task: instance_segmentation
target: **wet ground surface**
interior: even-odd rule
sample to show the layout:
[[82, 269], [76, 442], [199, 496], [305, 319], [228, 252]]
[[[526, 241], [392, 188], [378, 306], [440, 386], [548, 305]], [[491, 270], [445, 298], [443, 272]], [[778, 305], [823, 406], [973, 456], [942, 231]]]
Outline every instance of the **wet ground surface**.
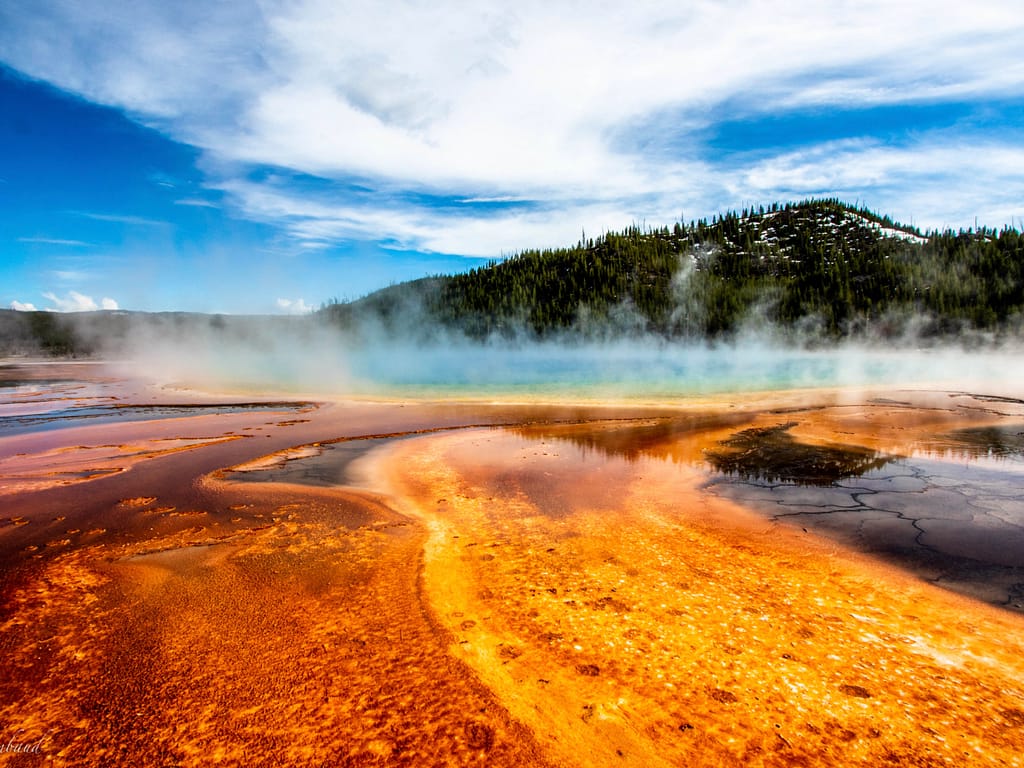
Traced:
[[[39, 745], [38, 751], [4, 755], [5, 765], [132, 766], [547, 765], [532, 736], [473, 674], [447, 652], [447, 633], [437, 625], [418, 583], [425, 530], [417, 521], [392, 510], [372, 492], [338, 488], [320, 474], [320, 489], [278, 481], [273, 472], [281, 459], [319, 444], [362, 450], [408, 435], [514, 421], [575, 419], [576, 407], [468, 409], [458, 404], [330, 403], [296, 416], [291, 402], [236, 408], [231, 398], [196, 396], [196, 407], [167, 418], [99, 423], [86, 419], [57, 430], [40, 429], [0, 437], [0, 657], [0, 727], [5, 743]], [[63, 408], [90, 408], [100, 397], [145, 407], [181, 404], [182, 394], [96, 378], [47, 385], [37, 378], [29, 399]], [[222, 472], [226, 467], [271, 467], [261, 484], [237, 482], [246, 472]]]
[[[606, 423], [453, 433], [399, 446], [378, 484], [391, 486], [404, 511], [428, 521], [424, 583], [439, 621], [453, 634], [452, 649], [535, 735], [557, 764], [593, 766], [1020, 765], [1024, 740], [1018, 722], [1024, 722], [1024, 671], [1021, 617], [936, 590], [915, 576], [883, 566], [791, 525], [751, 513], [707, 488], [708, 468], [685, 458], [694, 447], [650, 446], [629, 457], [592, 446], [623, 446], [626, 425]], [[822, 485], [793, 486], [793, 491], [823, 492]]]
[[353, 468], [370, 451], [407, 439], [405, 436], [361, 437], [326, 441], [300, 446], [225, 470], [219, 476], [235, 482], [268, 483], [285, 483], [324, 488], [359, 485], [361, 477]]
[[42, 414], [27, 414], [12, 416], [0, 416], [0, 436], [23, 434], [50, 430], [71, 428], [84, 421], [96, 424], [107, 424], [119, 422], [135, 422], [201, 415], [211, 415], [235, 413], [248, 410], [267, 411], [289, 410], [299, 414], [310, 407], [308, 403], [279, 402], [272, 403], [191, 404], [185, 405], [115, 405], [71, 406], [55, 410], [49, 410]]
[[901, 459], [856, 478], [840, 480], [828, 487], [811, 487], [761, 480], [729, 478], [711, 485], [712, 492], [762, 512], [769, 518], [794, 524], [901, 565], [942, 586], [1017, 611], [1024, 611], [1024, 474], [920, 459]]
[[[704, 491], [736, 502], [773, 520], [795, 525], [884, 559], [944, 587], [1014, 611], [1024, 611], [1024, 433], [1017, 399], [966, 393], [927, 393], [923, 403], [887, 398], [857, 406], [791, 408], [756, 414], [700, 415], [638, 422], [595, 421], [582, 429], [571, 425], [525, 427], [514, 430], [518, 435], [576, 445], [585, 457], [590, 451], [631, 461], [651, 458], [694, 466], [708, 472]], [[951, 425], [978, 419], [1009, 422], [969, 427]], [[757, 420], [759, 425], [737, 428]]]
[[[704, 489], [764, 514], [768, 519], [790, 523], [899, 565], [940, 586], [1012, 610], [1024, 612], [1024, 425], [1012, 424], [962, 428], [925, 436], [908, 447], [915, 456], [906, 457], [849, 443], [804, 442], [792, 436], [799, 420], [740, 430], [720, 440], [708, 436], [750, 420], [749, 414], [690, 414], [650, 418], [593, 419], [581, 424], [544, 424], [506, 428], [527, 439], [569, 442], [578, 447], [582, 463], [592, 452], [633, 462], [651, 457], [682, 462], [712, 470]], [[241, 467], [227, 475], [234, 479], [262, 482], [286, 482], [323, 487], [357, 484], [360, 475], [350, 467], [369, 451], [392, 443], [396, 437], [311, 444]], [[582, 487], [570, 501], [556, 493], [538, 494], [538, 504], [550, 514], [572, 508], [588, 490]], [[513, 476], [520, 485], [531, 481], [495, 461], [494, 478]], [[1016, 399], [960, 394], [976, 402], [1017, 404]], [[607, 483], [602, 483], [600, 493], [608, 494]], [[544, 476], [533, 481], [543, 487]]]
[[904, 458], [855, 446], [801, 444], [788, 435], [795, 421], [776, 426], [744, 431], [705, 453], [712, 466], [725, 475], [708, 484], [712, 492], [762, 512], [771, 519], [792, 523], [904, 566], [936, 584], [1017, 611], [1024, 611], [1024, 464], [1022, 428], [1017, 424], [955, 429], [917, 442]]
[[[1009, 396], [930, 392], [888, 393], [883, 397], [785, 395], [679, 407], [261, 401], [152, 389], [86, 367], [0, 372], [0, 415], [65, 414], [0, 439], [0, 742], [40, 743], [39, 752], [3, 755], [9, 765], [282, 765], [1021, 765], [1024, 752], [1024, 646], [1020, 641], [1020, 436], [1024, 404]], [[128, 408], [117, 419], [69, 418], [113, 405]]]
[[247, 410], [264, 411], [289, 411], [300, 414], [314, 407], [312, 403], [299, 401], [269, 401], [247, 402], [237, 398], [232, 402], [173, 402], [141, 403], [123, 400], [139, 394], [128, 388], [118, 388], [113, 379], [95, 381], [80, 378], [96, 366], [54, 366], [63, 378], [41, 378], [38, 371], [22, 366], [0, 366], [0, 437], [71, 428], [84, 424], [101, 425], [123, 422], [135, 422], [194, 416], [236, 413]]
[[780, 425], [744, 430], [721, 442], [718, 447], [704, 451], [706, 459], [717, 471], [749, 480], [805, 486], [830, 486], [841, 480], [861, 475], [884, 466], [896, 458], [857, 446], [817, 445], [799, 442], [791, 436], [790, 430], [799, 423], [791, 421]]

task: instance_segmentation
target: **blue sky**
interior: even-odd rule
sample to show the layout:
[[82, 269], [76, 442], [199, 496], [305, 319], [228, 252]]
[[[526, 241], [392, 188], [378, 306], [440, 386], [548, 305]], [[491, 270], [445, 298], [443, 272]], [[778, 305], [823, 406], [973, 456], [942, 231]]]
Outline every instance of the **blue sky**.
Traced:
[[64, 309], [113, 308], [249, 313], [304, 311], [332, 298], [353, 298], [395, 281], [464, 269], [524, 248], [560, 245], [635, 222], [661, 225], [753, 204], [838, 195], [922, 228], [1021, 225], [1024, 213], [1024, 17], [1012, 1], [947, 4], [931, 2], [768, 3], [751, 0], [595, 3], [562, 1], [502, 3], [400, 2], [96, 2], [90, 0], [11, 0], [0, 5], [0, 307]]

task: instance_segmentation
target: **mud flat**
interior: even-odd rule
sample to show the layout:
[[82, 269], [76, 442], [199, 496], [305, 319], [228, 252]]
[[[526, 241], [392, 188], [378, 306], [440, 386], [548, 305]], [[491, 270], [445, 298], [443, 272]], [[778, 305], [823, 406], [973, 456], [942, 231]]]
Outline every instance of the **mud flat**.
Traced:
[[[657, 407], [323, 401], [190, 395], [113, 379], [99, 370], [23, 371], [0, 392], [0, 742], [39, 749], [1, 754], [4, 765], [132, 766], [221, 765], [1021, 765], [1024, 748], [1024, 633], [1013, 603], [1015, 497], [1021, 403], [962, 393], [781, 394]], [[998, 569], [1001, 588], [978, 591], [980, 568]]]

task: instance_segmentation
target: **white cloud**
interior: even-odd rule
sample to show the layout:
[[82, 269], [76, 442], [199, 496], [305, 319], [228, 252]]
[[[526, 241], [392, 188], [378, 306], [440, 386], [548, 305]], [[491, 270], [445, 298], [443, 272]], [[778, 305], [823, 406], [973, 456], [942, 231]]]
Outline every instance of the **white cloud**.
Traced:
[[[443, 212], [427, 206], [404, 203], [385, 205], [332, 204], [316, 201], [282, 188], [276, 189], [266, 184], [252, 185], [248, 182], [233, 182], [225, 188], [248, 217], [256, 220], [282, 222], [289, 233], [306, 247], [339, 240], [379, 239], [398, 249], [417, 249], [468, 256], [489, 256], [532, 248], [543, 248], [554, 244], [575, 242], [585, 229], [591, 236], [640, 220], [645, 212], [610, 203], [578, 204], [571, 207], [554, 206], [546, 209], [512, 208], [483, 216], [469, 208]], [[674, 201], [645, 203], [647, 210], [654, 210], [653, 224], [675, 220], [679, 214]]]
[[169, 222], [131, 215], [108, 214], [93, 212], [76, 212], [81, 216], [92, 220], [134, 226], [143, 226], [147, 227], [166, 226]]
[[314, 307], [307, 305], [302, 298], [294, 300], [282, 298], [278, 298], [275, 303], [279, 309], [289, 314], [306, 314], [313, 311]]
[[872, 189], [871, 207], [926, 229], [941, 229], [972, 224], [975, 217], [981, 222], [995, 227], [1010, 223], [1024, 211], [1021, 202], [1024, 198], [1024, 148], [999, 144], [982, 144], [969, 151], [951, 141], [940, 139], [907, 147], [890, 147], [877, 142], [856, 141], [834, 142], [808, 150], [784, 153], [735, 171], [734, 186], [750, 191], [761, 199], [786, 199], [803, 194], [834, 195], [853, 200], [860, 190]]
[[10, 303], [9, 308], [16, 311], [20, 311], [33, 312], [37, 310], [34, 304], [30, 303], [24, 303], [17, 300], [14, 300]]
[[42, 293], [44, 297], [54, 305], [47, 309], [51, 311], [64, 312], [77, 312], [94, 311], [99, 309], [110, 310], [115, 310], [119, 308], [118, 304], [113, 298], [103, 297], [98, 305], [93, 297], [71, 290], [63, 298], [51, 292]]
[[90, 311], [98, 309], [98, 305], [93, 298], [72, 290], [67, 293], [66, 297], [62, 298], [51, 292], [43, 293], [44, 298], [50, 301], [53, 305], [50, 309], [54, 311], [63, 312]]
[[82, 281], [92, 276], [87, 272], [76, 270], [54, 270], [50, 273], [59, 280], [67, 282], [71, 282]]
[[177, 205], [195, 207], [216, 208], [220, 207], [216, 203], [206, 200], [198, 198], [183, 198], [175, 201], [174, 204]]
[[76, 247], [83, 247], [91, 245], [85, 241], [70, 239], [63, 239], [43, 237], [20, 237], [17, 242], [36, 244]]
[[[956, 100], [1015, 98], [1024, 90], [1024, 60], [1019, 53], [1024, 17], [1009, 0], [936, 5], [932, 2], [871, 0], [855, 3], [651, 0], [628, 4], [545, 0], [413, 3], [404, 4], [310, 0], [216, 3], [104, 3], [97, 0], [43, 0], [0, 8], [0, 61], [102, 103], [118, 106], [175, 138], [202, 147], [211, 186], [225, 190], [236, 211], [281, 226], [308, 246], [350, 237], [391, 240], [404, 247], [487, 255], [522, 246], [555, 244], [586, 229], [618, 228], [634, 220], [671, 221], [682, 208], [699, 215], [744, 202], [841, 191], [859, 198], [926, 195], [928, 216], [937, 221], [964, 215], [950, 181], [969, 182], [968, 198], [981, 212], [1003, 210], [1010, 196], [969, 176], [968, 156], [990, 151], [1013, 164], [997, 167], [1001, 178], [1024, 177], [1014, 141], [960, 139], [960, 155], [948, 151], [951, 139], [920, 135], [908, 146], [887, 149], [870, 140], [783, 150], [740, 169], [730, 157], [709, 155], [698, 133], [716, 118], [771, 114], [796, 108], [852, 108]], [[339, 182], [333, 193], [312, 198], [305, 187], [247, 173], [253, 164], [283, 168]], [[483, 204], [439, 210], [409, 197], [423, 193], [464, 200], [505, 199], [533, 201], [534, 207], [496, 213]], [[954, 162], [950, 177], [921, 170], [935, 158]], [[160, 223], [91, 213], [94, 219], [137, 224]], [[352, 196], [352, 182], [377, 192], [367, 199]]]

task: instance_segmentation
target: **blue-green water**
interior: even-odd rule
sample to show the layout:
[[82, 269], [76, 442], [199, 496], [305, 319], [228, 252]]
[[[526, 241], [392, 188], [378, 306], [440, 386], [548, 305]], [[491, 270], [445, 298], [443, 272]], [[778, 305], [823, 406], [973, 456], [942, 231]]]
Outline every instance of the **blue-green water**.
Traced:
[[522, 347], [462, 346], [352, 350], [344, 360], [352, 393], [422, 396], [490, 396], [513, 395], [595, 399], [610, 398], [668, 399], [748, 391], [855, 386], [942, 386], [984, 387], [1002, 392], [1020, 382], [1024, 369], [1018, 355], [973, 354], [950, 350], [941, 351], [841, 349], [812, 351], [763, 346], [693, 347], [618, 344], [569, 347], [540, 344]]
[[474, 344], [463, 340], [425, 345], [396, 342], [391, 339], [357, 345], [334, 334], [311, 338], [272, 336], [234, 340], [155, 340], [132, 353], [128, 373], [145, 373], [167, 381], [217, 389], [372, 397], [521, 398], [666, 400], [747, 391], [882, 385], [896, 387], [939, 386], [1005, 395], [1022, 389], [1024, 370], [1022, 356], [1011, 352], [968, 352], [958, 349], [894, 349], [846, 346], [814, 351], [768, 343], [710, 346], [677, 344], [652, 340], [578, 344], [542, 343], [514, 344], [508, 343]]

